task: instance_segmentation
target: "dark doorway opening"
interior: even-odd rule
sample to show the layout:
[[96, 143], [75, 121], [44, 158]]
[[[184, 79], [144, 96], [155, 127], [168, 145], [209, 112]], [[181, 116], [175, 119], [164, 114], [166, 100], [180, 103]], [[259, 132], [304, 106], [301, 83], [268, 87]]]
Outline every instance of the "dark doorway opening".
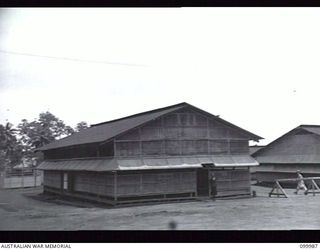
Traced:
[[197, 190], [198, 196], [209, 196], [209, 179], [208, 175], [209, 173], [208, 169], [198, 169], [197, 172]]

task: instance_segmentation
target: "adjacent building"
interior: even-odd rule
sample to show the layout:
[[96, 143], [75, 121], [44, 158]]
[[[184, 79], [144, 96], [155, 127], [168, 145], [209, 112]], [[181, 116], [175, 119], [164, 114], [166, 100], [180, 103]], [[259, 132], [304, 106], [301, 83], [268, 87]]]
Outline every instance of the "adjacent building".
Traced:
[[257, 167], [255, 167], [255, 177], [258, 182], [272, 182], [276, 179], [285, 178], [296, 178], [296, 171], [300, 170], [305, 177], [320, 176], [320, 125], [300, 125], [254, 153], [251, 155], [261, 164]]
[[39, 167], [44, 173], [44, 192], [52, 193], [102, 202], [112, 205], [127, 203], [185, 199], [192, 199], [241, 195], [251, 195], [249, 167], [258, 165], [257, 161], [249, 155], [249, 140], [258, 141], [262, 138], [203, 110], [186, 103], [181, 103], [175, 105], [93, 125], [89, 128], [39, 148], [44, 154], [44, 160]]

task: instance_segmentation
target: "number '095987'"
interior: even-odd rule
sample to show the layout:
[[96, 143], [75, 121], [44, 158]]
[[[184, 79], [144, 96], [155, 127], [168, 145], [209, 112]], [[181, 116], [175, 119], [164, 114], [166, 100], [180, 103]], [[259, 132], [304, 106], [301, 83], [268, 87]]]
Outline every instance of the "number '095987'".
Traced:
[[317, 248], [318, 246], [318, 244], [300, 244], [300, 248], [309, 248], [307, 249], [313, 248]]

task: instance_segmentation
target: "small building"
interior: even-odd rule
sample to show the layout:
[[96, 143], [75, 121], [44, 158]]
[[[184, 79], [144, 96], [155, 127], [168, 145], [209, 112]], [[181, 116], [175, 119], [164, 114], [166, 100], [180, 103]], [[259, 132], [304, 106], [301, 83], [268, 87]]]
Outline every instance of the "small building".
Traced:
[[297, 178], [296, 171], [300, 170], [305, 177], [320, 176], [320, 125], [300, 125], [272, 142], [263, 148], [252, 154], [253, 157], [258, 161], [260, 165], [254, 168], [256, 173], [255, 176], [258, 182], [266, 182], [264, 183], [272, 182], [276, 179], [287, 178]]
[[44, 192], [52, 193], [102, 202], [112, 205], [127, 203], [184, 199], [209, 198], [213, 196], [220, 197], [251, 194], [249, 167], [259, 165], [249, 154], [249, 140], [258, 141], [261, 137], [236, 126], [214, 115], [186, 103], [181, 103], [172, 106], [141, 113], [118, 119], [93, 125], [89, 128], [39, 148], [44, 154], [44, 160], [38, 168], [44, 171]]

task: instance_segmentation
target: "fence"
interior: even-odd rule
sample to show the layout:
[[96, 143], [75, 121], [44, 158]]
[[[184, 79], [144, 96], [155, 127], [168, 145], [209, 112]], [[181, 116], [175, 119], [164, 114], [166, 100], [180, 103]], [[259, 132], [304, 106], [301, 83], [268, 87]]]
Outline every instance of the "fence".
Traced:
[[40, 171], [34, 168], [20, 168], [18, 169], [13, 169], [7, 170], [3, 172], [0, 172], [0, 188], [17, 188], [34, 187], [42, 185], [43, 179], [42, 171]]

